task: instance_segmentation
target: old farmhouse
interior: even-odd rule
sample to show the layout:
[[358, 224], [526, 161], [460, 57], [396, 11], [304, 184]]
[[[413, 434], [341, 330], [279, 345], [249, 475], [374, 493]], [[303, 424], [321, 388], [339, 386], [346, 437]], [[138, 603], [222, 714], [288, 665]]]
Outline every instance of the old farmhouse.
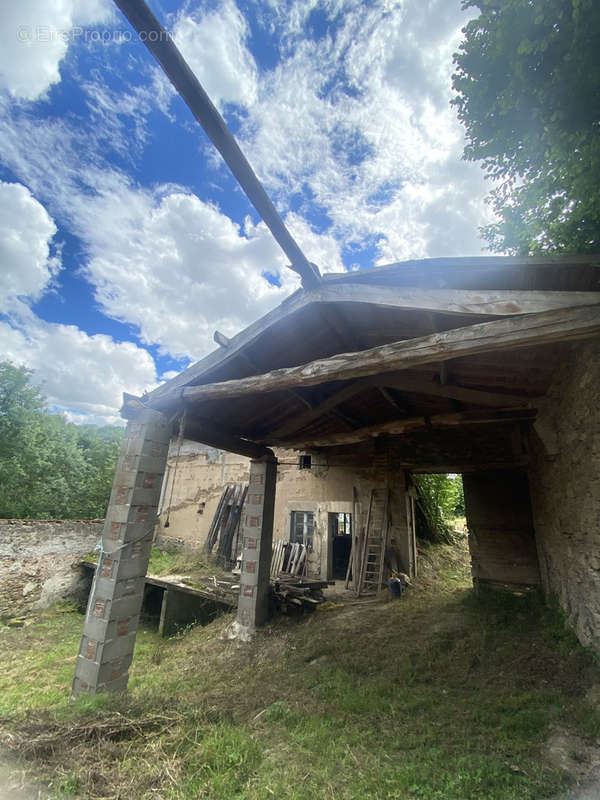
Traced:
[[[217, 333], [218, 350], [142, 398], [126, 396], [122, 411], [128, 422], [103, 532], [102, 549], [88, 605], [73, 687], [74, 693], [124, 689], [133, 652], [151, 544], [171, 439], [194, 441], [249, 459], [249, 486], [242, 518], [242, 567], [235, 634], [244, 639], [266, 620], [274, 526], [283, 536], [287, 513], [315, 514], [321, 531], [330, 514], [360, 512], [354, 528], [369, 527], [374, 516], [386, 521], [389, 544], [406, 573], [417, 568], [410, 477], [413, 472], [459, 472], [463, 474], [474, 578], [477, 583], [542, 587], [545, 594], [557, 597], [582, 643], [600, 649], [600, 411], [597, 396], [600, 383], [600, 256], [439, 258], [322, 276], [291, 236], [223, 120], [160, 23], [141, 0], [116, 0], [225, 160], [302, 280], [302, 287], [278, 307], [229, 340]], [[284, 496], [283, 470], [289, 454], [310, 456], [310, 467], [298, 485], [303, 496]], [[333, 557], [327, 549], [313, 547], [313, 568], [329, 573]], [[310, 529], [310, 516], [297, 520], [303, 531]], [[371, 575], [374, 588], [382, 576]]]

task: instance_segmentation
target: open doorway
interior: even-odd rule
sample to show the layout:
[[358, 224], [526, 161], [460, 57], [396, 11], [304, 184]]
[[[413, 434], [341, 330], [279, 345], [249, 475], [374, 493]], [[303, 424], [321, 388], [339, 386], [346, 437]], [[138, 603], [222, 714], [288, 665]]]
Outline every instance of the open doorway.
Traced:
[[419, 539], [436, 543], [452, 543], [455, 539], [455, 532], [466, 533], [465, 505], [462, 475], [453, 473], [431, 473], [414, 475], [415, 495], [415, 514], [416, 534]]
[[347, 572], [350, 556], [352, 544], [352, 514], [343, 512], [330, 512], [328, 515], [328, 532], [331, 549], [331, 579], [336, 580], [344, 580]]

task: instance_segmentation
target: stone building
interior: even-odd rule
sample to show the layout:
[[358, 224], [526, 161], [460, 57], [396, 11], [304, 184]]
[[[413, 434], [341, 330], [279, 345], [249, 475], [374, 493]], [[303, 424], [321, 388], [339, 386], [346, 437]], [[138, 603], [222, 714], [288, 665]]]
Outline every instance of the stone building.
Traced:
[[[301, 452], [276, 447], [277, 477], [274, 511], [273, 539], [288, 542], [300, 541], [308, 547], [306, 575], [327, 580], [344, 578], [347, 570], [356, 515], [355, 496], [366, 497], [371, 487], [387, 487], [384, 472], [376, 480], [373, 465], [369, 460], [349, 466], [345, 461], [329, 457], [325, 451]], [[248, 482], [251, 462], [249, 458], [185, 440], [179, 449], [176, 442], [171, 443], [160, 504], [155, 540], [159, 544], [198, 551], [203, 548], [224, 487], [229, 484]], [[408, 512], [404, 493], [407, 477], [402, 470], [395, 478], [396, 488], [391, 497], [398, 506], [392, 516], [394, 528], [390, 535], [390, 545], [397, 548], [399, 562], [407, 573], [415, 574], [414, 555], [416, 551], [410, 504]]]
[[[582, 643], [600, 649], [600, 408], [596, 400], [600, 376], [600, 257], [566, 256], [558, 258], [502, 258], [432, 259], [322, 278], [316, 287], [301, 290], [229, 341], [222, 336], [219, 349], [143, 398], [126, 397], [122, 413], [129, 421], [104, 530], [105, 555], [94, 589], [79, 656], [75, 692], [125, 686], [133, 649], [140, 599], [169, 443], [177, 435], [249, 459], [249, 490], [243, 518], [243, 557], [237, 631], [243, 638], [266, 620], [272, 536], [286, 534], [292, 513], [312, 514], [322, 532], [333, 514], [351, 513], [354, 491], [363, 516], [372, 490], [389, 491], [392, 537], [405, 570], [415, 569], [410, 507], [406, 491], [412, 472], [462, 472], [475, 583], [485, 585], [541, 586], [547, 595], [557, 597]], [[312, 567], [330, 573], [333, 555], [319, 542]], [[242, 462], [229, 455], [219, 469], [242, 470]], [[311, 455], [311, 469], [295, 470], [296, 458]], [[292, 452], [294, 479], [284, 476]], [[310, 518], [300, 516], [295, 522], [307, 530]]]

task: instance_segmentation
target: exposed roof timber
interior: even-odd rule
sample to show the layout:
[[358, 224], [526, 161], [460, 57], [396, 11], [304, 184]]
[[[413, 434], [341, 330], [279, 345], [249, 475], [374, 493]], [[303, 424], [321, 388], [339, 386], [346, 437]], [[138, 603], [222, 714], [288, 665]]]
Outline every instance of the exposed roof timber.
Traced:
[[272, 432], [273, 437], [279, 439], [300, 430], [342, 403], [372, 387], [378, 388], [390, 405], [399, 408], [400, 404], [387, 391], [391, 388], [413, 394], [420, 394], [447, 398], [470, 404], [500, 408], [508, 406], [526, 406], [531, 398], [512, 394], [467, 388], [451, 384], [442, 385], [432, 380], [409, 378], [400, 374], [385, 374], [359, 379], [333, 393], [312, 409], [295, 415]]
[[339, 381], [402, 370], [446, 359], [500, 350], [512, 350], [530, 346], [592, 337], [600, 334], [600, 306], [562, 309], [502, 319], [454, 329], [424, 337], [384, 345], [362, 351], [337, 355], [294, 367], [278, 369], [268, 373], [235, 380], [176, 389], [156, 399], [149, 395], [144, 399], [148, 405], [159, 407], [181, 397], [190, 402], [279, 391], [306, 386], [312, 386], [331, 381]]
[[307, 259], [289, 232], [220, 114], [177, 48], [173, 40], [143, 0], [115, 0], [116, 4], [128, 19], [142, 40], [186, 103], [195, 117], [218, 150], [250, 200], [291, 262], [291, 268], [301, 276], [303, 284], [306, 288], [317, 285], [321, 279], [318, 268]]
[[229, 347], [231, 340], [223, 334], [216, 329], [213, 335], [213, 339], [221, 348], [225, 348]]
[[[297, 291], [270, 312], [230, 339], [226, 347], [222, 346], [166, 383], [149, 393], [146, 397], [150, 402], [169, 393], [174, 389], [188, 385], [199, 380], [210, 371], [231, 361], [244, 349], [249, 346], [273, 326], [312, 303], [327, 303], [343, 301], [344, 294], [340, 287], [348, 288], [348, 280], [352, 281], [345, 297], [345, 302], [356, 302], [357, 291], [361, 295], [357, 302], [369, 302], [367, 292], [372, 288], [379, 293], [382, 287], [364, 285], [353, 286], [354, 280], [362, 277], [363, 273], [355, 272], [344, 276], [337, 286], [321, 284], [318, 289], [310, 291]], [[531, 309], [534, 303], [540, 303], [542, 298], [537, 295], [550, 296], [546, 301], [555, 304], [568, 299], [564, 295], [575, 296], [575, 302], [583, 300], [582, 295], [593, 299], [597, 293], [585, 292], [527, 292], [511, 291], [479, 292], [455, 290], [451, 290], [455, 304], [470, 301], [474, 310], [468, 313], [493, 313], [482, 311], [482, 298], [484, 294], [493, 295], [496, 303], [494, 315], [522, 313], [517, 311], [506, 312], [507, 305], [517, 308], [521, 302]], [[398, 308], [416, 308], [409, 305], [407, 290], [392, 287], [392, 291], [386, 295], [386, 305]], [[503, 263], [509, 266], [515, 259], [489, 257], [480, 259], [437, 259], [451, 270], [454, 262], [493, 261], [497, 270]], [[433, 290], [415, 290], [423, 293], [426, 306], [437, 305], [433, 310], [448, 311], [438, 305], [444, 301], [442, 295], [430, 295]], [[517, 265], [529, 264], [537, 259], [520, 260]], [[365, 276], [384, 268], [364, 270]], [[585, 260], [586, 265], [590, 262], [591, 256], [577, 258]], [[406, 262], [419, 265], [424, 262]], [[588, 299], [587, 305], [595, 301]], [[414, 304], [416, 295], [411, 297]], [[600, 258], [595, 259], [600, 263]]]
[[430, 289], [388, 286], [373, 286], [366, 284], [341, 283], [321, 287], [309, 293], [313, 303], [367, 303], [372, 305], [402, 309], [465, 315], [505, 316], [546, 311], [559, 308], [591, 305], [600, 302], [600, 292], [527, 291], [515, 290], [478, 291], [458, 289]]
[[434, 426], [453, 426], [467, 424], [497, 424], [501, 421], [528, 420], [533, 420], [536, 413], [535, 409], [517, 409], [508, 408], [481, 412], [452, 412], [434, 415], [430, 417], [419, 416], [368, 426], [349, 432], [344, 433], [330, 434], [322, 438], [301, 437], [281, 440], [269, 439], [269, 443], [275, 446], [296, 448], [325, 447], [353, 444], [369, 439], [385, 435], [399, 435], [419, 429]]
[[323, 276], [323, 281], [330, 283], [357, 282], [366, 283], [379, 283], [380, 279], [402, 277], [410, 280], [411, 276], [420, 278], [434, 276], [439, 279], [438, 283], [440, 287], [445, 285], [444, 276], [460, 274], [465, 276], [510, 270], [553, 269], [557, 267], [569, 269], [577, 269], [581, 267], [594, 267], [600, 269], [600, 254], [583, 254], [585, 255], [525, 256], [486, 256], [418, 259], [392, 263], [350, 273], [329, 273]]
[[224, 450], [256, 460], [273, 457], [273, 452], [263, 445], [240, 438], [211, 421], [205, 421], [190, 419], [185, 422], [184, 437], [187, 439], [200, 442], [218, 449]]

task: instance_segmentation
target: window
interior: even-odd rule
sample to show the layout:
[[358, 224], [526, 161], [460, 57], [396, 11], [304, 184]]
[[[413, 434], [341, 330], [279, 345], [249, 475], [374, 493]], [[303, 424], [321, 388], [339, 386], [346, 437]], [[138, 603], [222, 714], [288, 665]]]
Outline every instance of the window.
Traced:
[[290, 543], [300, 543], [306, 545], [308, 549], [312, 549], [313, 544], [314, 516], [313, 512], [295, 511], [291, 511], [291, 520]]
[[311, 465], [312, 460], [311, 455], [299, 455], [299, 463], [298, 465], [300, 470], [311, 469], [312, 463]]

